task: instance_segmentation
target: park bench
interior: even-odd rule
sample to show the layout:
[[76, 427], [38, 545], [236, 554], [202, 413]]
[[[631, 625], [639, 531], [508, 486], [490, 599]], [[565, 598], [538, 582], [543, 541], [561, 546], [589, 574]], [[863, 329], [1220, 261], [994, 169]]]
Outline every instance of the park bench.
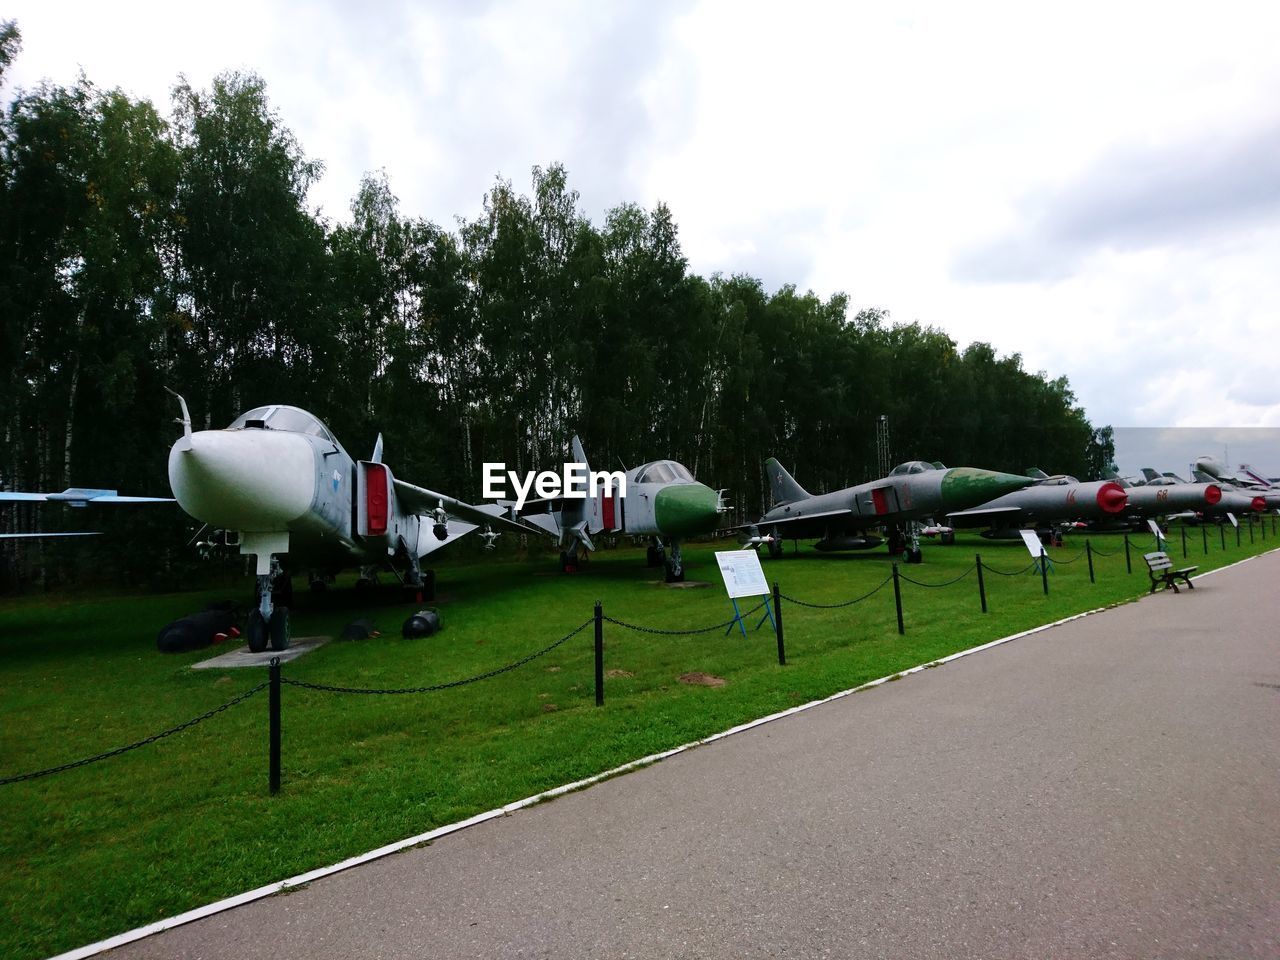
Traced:
[[1191, 589], [1195, 589], [1189, 577], [1199, 568], [1195, 566], [1174, 570], [1172, 561], [1166, 552], [1159, 551], [1145, 554], [1144, 558], [1149, 568], [1151, 583], [1150, 593], [1154, 593], [1159, 587], [1171, 587], [1175, 593], [1179, 592], [1177, 584], [1177, 580], [1181, 580]]

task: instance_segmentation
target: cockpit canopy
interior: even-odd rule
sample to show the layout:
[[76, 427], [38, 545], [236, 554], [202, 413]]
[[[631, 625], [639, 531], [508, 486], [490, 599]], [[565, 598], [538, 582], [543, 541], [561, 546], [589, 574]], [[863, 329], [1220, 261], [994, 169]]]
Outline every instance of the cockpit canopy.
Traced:
[[905, 462], [897, 466], [890, 472], [889, 476], [900, 476], [930, 472], [935, 470], [946, 469], [942, 463], [938, 462], [932, 463], [918, 460]]
[[334, 437], [323, 423], [313, 415], [299, 408], [286, 405], [271, 405], [253, 409], [244, 413], [231, 423], [227, 429], [245, 429], [248, 421], [261, 421], [268, 429], [313, 435], [335, 443]]
[[1070, 475], [1056, 475], [1045, 478], [1040, 484], [1042, 486], [1053, 486], [1078, 484], [1079, 482], [1077, 478]]
[[689, 470], [678, 462], [671, 460], [659, 460], [637, 468], [635, 482], [642, 483], [695, 482], [693, 476]]

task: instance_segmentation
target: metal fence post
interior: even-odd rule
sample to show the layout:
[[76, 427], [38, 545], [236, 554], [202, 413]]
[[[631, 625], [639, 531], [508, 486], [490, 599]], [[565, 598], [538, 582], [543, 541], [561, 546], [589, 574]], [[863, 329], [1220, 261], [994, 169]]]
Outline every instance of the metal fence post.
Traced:
[[1124, 541], [1125, 557], [1127, 573], [1132, 574], [1132, 565], [1130, 551], [1130, 543], [1127, 531], [1124, 535]]
[[269, 664], [269, 790], [272, 795], [279, 793], [281, 777], [281, 675], [280, 658], [272, 657]]
[[1220, 545], [1222, 550], [1226, 550], [1225, 533], [1225, 526], [1219, 523], [1220, 535]]
[[1093, 555], [1091, 545], [1091, 541], [1086, 540], [1086, 551], [1090, 582], [1092, 583], [1096, 583], [1093, 559]]
[[1043, 545], [1040, 560], [1040, 564], [1042, 579], [1043, 592], [1046, 597], [1049, 592], [1047, 574], [1047, 554]]
[[987, 613], [988, 609], [982, 565], [980, 554], [976, 554], [975, 558], [978, 586], [980, 598], [981, 609], [983, 613]]
[[1235, 528], [1236, 542], [1238, 548], [1241, 544], [1241, 525], [1237, 524]]
[[596, 706], [603, 706], [604, 702], [603, 630], [603, 620], [602, 605], [600, 601], [596, 601], [594, 608], [594, 666], [595, 700]]
[[782, 608], [782, 599], [778, 582], [774, 581], [772, 590], [773, 596], [774, 616], [777, 644], [778, 662], [781, 667], [786, 665]]
[[1185, 525], [1181, 529], [1182, 551], [1182, 555], [1185, 560], [1187, 557], [1187, 535]]
[[1201, 525], [1203, 553], [1207, 556], [1208, 554], [1207, 539], [1207, 529], [1202, 520]]
[[898, 565], [895, 562], [892, 566], [892, 573], [896, 610], [898, 634], [904, 635], [905, 631], [902, 606], [900, 585]]
[[1249, 521], [1250, 543], [1254, 544], [1254, 539], [1253, 518], [1254, 517], [1250, 516]]

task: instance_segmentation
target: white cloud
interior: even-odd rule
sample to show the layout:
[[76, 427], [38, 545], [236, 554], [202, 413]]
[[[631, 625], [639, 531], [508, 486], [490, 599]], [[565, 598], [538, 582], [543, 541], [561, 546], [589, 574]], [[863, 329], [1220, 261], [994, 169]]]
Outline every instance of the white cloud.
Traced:
[[926, 4], [906, 8], [717, 2], [610, 7], [582, 2], [329, 5], [233, 2], [205, 15], [175, 4], [20, 3], [13, 10], [26, 40], [13, 77], [26, 84], [46, 75], [68, 83], [81, 63], [92, 80], [164, 103], [179, 71], [201, 86], [228, 67], [251, 68], [266, 78], [274, 105], [328, 172], [312, 199], [341, 218], [364, 170], [385, 168], [406, 212], [449, 224], [454, 215], [472, 216], [496, 174], [526, 186], [530, 166], [562, 160], [591, 217], [622, 201], [671, 203], [693, 270], [752, 272], [772, 287], [789, 281], [826, 295], [844, 289], [858, 306], [887, 306], [895, 318], [939, 325], [959, 341], [986, 340], [1053, 376], [1067, 375], [1094, 420], [1118, 424], [1280, 424], [1280, 406], [1259, 348], [1280, 334], [1275, 90], [1280, 88], [1280, 59], [1273, 56], [1280, 9], [1267, 4], [1212, 10], [1187, 4], [982, 5]]

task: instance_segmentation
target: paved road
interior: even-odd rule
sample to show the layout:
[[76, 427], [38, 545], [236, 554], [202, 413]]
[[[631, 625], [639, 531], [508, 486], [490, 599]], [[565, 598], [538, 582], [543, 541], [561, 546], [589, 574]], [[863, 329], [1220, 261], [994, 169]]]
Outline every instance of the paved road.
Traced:
[[626, 958], [884, 957], [905, 958], [1280, 957], [1280, 552], [1204, 579], [1193, 593], [1161, 595], [1062, 626], [692, 751], [649, 768], [321, 881], [291, 895], [266, 899], [127, 946], [109, 955], [121, 958]]

